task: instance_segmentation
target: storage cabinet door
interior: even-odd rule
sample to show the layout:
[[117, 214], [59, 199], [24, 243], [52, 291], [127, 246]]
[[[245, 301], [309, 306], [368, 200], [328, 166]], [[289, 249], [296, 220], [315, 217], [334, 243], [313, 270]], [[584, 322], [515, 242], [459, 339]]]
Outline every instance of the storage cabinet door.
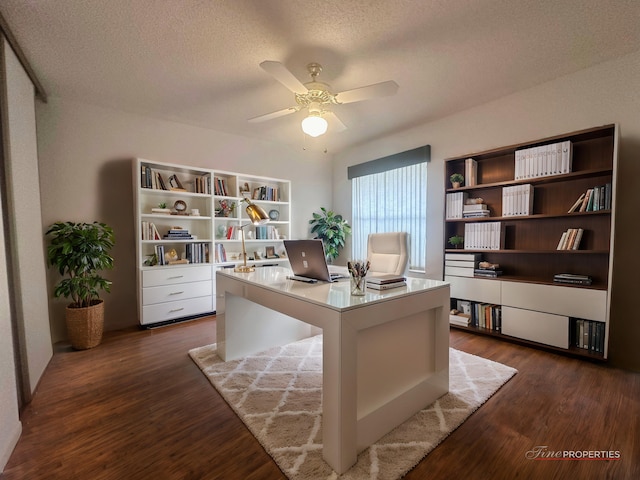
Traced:
[[569, 317], [528, 310], [502, 306], [502, 334], [550, 345], [566, 349], [569, 347]]
[[501, 304], [501, 282], [496, 280], [492, 280], [472, 278], [452, 276], [445, 276], [443, 279], [451, 284], [450, 290], [451, 297], [460, 299], [497, 304]]
[[606, 291], [562, 286], [543, 285], [512, 282], [503, 282], [502, 291], [502, 305], [534, 310], [572, 317], [602, 321], [606, 321]]

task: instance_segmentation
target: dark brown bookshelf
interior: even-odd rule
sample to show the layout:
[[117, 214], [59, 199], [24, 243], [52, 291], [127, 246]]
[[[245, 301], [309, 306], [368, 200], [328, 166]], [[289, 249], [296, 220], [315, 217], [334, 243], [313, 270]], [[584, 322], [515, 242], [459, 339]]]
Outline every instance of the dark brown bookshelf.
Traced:
[[[471, 277], [475, 279], [552, 287], [565, 290], [555, 290], [559, 295], [594, 291], [606, 298], [606, 317], [600, 320], [608, 326], [612, 224], [614, 218], [616, 133], [615, 124], [593, 128], [452, 158], [445, 160], [445, 195], [457, 192], [465, 192], [468, 198], [480, 198], [490, 211], [490, 217], [444, 219], [445, 254], [480, 253], [483, 261], [499, 264], [503, 274], [495, 278]], [[571, 172], [523, 179], [515, 179], [516, 151], [569, 140], [573, 146]], [[448, 239], [454, 236], [465, 236], [465, 225], [486, 222], [501, 222], [504, 235], [500, 250], [451, 248]], [[533, 186], [533, 206], [529, 216], [503, 216], [503, 188], [527, 183]], [[611, 208], [601, 208], [597, 210], [568, 212], [580, 196], [589, 189], [608, 184]], [[454, 173], [465, 175], [465, 161], [469, 157], [476, 161], [476, 184], [452, 188], [449, 178]], [[557, 250], [559, 241], [566, 230], [582, 228], [584, 232], [578, 250]], [[557, 273], [571, 273], [590, 276], [592, 285], [560, 284], [552, 280]], [[588, 358], [605, 359], [607, 354], [590, 352], [569, 344], [568, 348], [550, 348]], [[448, 278], [445, 259], [445, 276], [451, 281], [453, 292], [457, 277], [462, 284], [468, 281], [468, 277], [453, 275]], [[501, 337], [509, 337], [499, 332], [490, 332], [482, 328], [456, 327]], [[516, 339], [520, 343], [542, 346], [547, 345], [536, 341]]]

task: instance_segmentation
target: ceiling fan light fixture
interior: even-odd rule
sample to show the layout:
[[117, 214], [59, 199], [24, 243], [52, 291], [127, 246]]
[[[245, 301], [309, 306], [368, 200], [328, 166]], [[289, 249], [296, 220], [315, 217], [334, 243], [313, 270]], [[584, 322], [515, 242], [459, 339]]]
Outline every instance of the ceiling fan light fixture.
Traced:
[[320, 114], [316, 113], [311, 113], [301, 122], [302, 129], [304, 133], [312, 137], [317, 137], [326, 133], [328, 126], [327, 121]]

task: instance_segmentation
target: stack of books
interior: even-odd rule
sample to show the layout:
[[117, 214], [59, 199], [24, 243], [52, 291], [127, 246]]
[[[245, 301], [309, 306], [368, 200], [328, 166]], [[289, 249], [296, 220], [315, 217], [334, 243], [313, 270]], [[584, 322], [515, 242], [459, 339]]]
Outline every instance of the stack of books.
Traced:
[[591, 277], [584, 275], [566, 273], [554, 274], [554, 282], [559, 283], [581, 285], [591, 285], [592, 281]]
[[187, 229], [183, 229], [178, 227], [174, 227], [169, 229], [167, 233], [163, 237], [163, 239], [183, 240], [194, 239]]
[[469, 218], [488, 217], [490, 216], [490, 212], [487, 205], [482, 203], [476, 203], [472, 204], [465, 204], [463, 207], [463, 218]]
[[470, 314], [460, 313], [462, 312], [453, 313], [453, 310], [450, 314], [450, 324], [467, 327], [469, 326], [471, 319]]
[[502, 275], [502, 270], [500, 270], [499, 264], [492, 264], [488, 262], [479, 262], [478, 268], [474, 269], [474, 276], [479, 277], [491, 278], [495, 278]]
[[378, 275], [374, 276], [366, 277], [366, 287], [377, 290], [386, 290], [406, 286], [406, 277], [399, 275], [388, 274], [386, 275]]

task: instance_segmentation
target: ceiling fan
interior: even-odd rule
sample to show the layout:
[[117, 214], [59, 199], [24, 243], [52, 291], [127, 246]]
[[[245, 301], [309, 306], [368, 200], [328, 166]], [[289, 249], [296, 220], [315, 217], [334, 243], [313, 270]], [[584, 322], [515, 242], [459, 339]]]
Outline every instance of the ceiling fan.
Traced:
[[281, 63], [276, 61], [265, 61], [259, 64], [263, 69], [295, 94], [296, 105], [270, 113], [249, 119], [249, 122], [260, 122], [273, 119], [305, 109], [309, 110], [308, 115], [302, 122], [302, 130], [313, 138], [326, 133], [328, 126], [327, 117], [331, 120], [337, 131], [342, 131], [347, 128], [331, 109], [331, 105], [352, 103], [378, 97], [388, 96], [396, 93], [399, 87], [395, 81], [387, 81], [357, 88], [333, 94], [329, 85], [316, 79], [322, 70], [322, 66], [318, 63], [308, 63], [307, 69], [311, 77], [311, 81], [303, 84]]

